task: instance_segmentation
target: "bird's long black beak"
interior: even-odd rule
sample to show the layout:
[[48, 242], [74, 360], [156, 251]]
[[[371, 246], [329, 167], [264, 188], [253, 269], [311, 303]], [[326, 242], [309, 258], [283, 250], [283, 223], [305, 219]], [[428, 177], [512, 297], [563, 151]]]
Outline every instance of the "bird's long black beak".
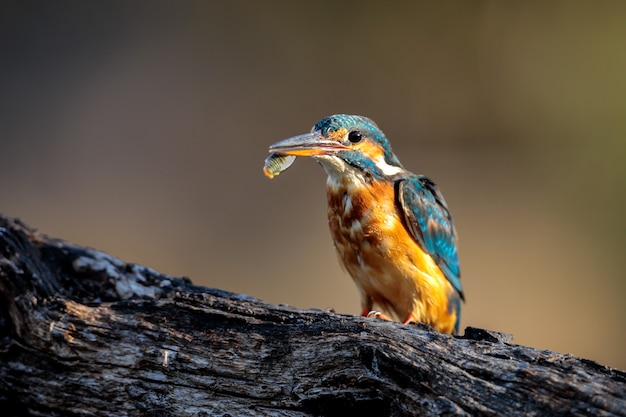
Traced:
[[296, 136], [274, 143], [269, 148], [269, 153], [276, 153], [285, 155], [302, 156], [315, 156], [332, 154], [349, 148], [337, 141], [326, 138], [316, 131], [308, 133]]

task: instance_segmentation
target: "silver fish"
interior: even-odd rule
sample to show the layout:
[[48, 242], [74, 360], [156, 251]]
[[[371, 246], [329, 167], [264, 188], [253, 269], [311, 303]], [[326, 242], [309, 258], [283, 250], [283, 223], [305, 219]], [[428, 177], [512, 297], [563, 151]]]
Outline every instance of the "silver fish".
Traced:
[[296, 156], [280, 154], [278, 153], [271, 153], [265, 160], [265, 164], [263, 168], [263, 171], [266, 176], [271, 179], [290, 167], [294, 163]]

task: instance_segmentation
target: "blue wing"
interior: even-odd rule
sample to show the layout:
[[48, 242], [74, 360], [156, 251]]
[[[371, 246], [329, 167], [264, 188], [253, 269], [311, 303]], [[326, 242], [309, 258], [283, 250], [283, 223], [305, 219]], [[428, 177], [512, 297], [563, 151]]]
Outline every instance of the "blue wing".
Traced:
[[414, 238], [425, 252], [431, 255], [453, 287], [457, 290], [461, 298], [464, 299], [460, 278], [460, 272], [456, 244], [457, 237], [453, 221], [443, 196], [434, 182], [424, 176], [412, 176], [398, 181], [398, 199], [403, 211], [406, 223]]

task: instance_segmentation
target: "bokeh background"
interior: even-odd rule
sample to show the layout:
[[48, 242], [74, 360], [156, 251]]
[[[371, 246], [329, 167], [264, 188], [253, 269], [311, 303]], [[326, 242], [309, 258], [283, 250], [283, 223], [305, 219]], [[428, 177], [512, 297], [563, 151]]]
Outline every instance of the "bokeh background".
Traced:
[[522, 2], [318, 1], [242, 1], [56, 2], [4, 1], [0, 4], [0, 211], [53, 236], [106, 251], [125, 260], [145, 264], [161, 272], [190, 277], [195, 283], [248, 294], [266, 301], [304, 307], [335, 308], [338, 313], [358, 314], [359, 302], [354, 285], [338, 265], [326, 225], [325, 174], [312, 160], [300, 159], [286, 172], [270, 182], [260, 171], [270, 143], [306, 131], [321, 117], [337, 112], [371, 116], [387, 134], [405, 167], [429, 176], [441, 186], [458, 225], [463, 283], [467, 297], [462, 324], [512, 333], [516, 343], [570, 353], [626, 370], [626, 321], [624, 268], [626, 187], [626, 2]]

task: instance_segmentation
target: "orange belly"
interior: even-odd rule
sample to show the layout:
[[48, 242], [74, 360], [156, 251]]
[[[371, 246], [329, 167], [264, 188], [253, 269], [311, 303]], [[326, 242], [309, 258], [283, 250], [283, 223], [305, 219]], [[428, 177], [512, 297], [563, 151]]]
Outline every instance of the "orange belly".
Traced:
[[453, 333], [456, 321], [456, 310], [450, 305], [449, 298], [456, 292], [430, 255], [424, 252], [404, 226], [401, 213], [397, 208], [392, 184], [375, 182], [367, 186], [352, 184], [328, 184], [328, 212], [329, 226], [340, 261], [356, 283], [361, 295], [363, 315], [368, 313], [376, 306], [399, 321], [406, 323], [413, 321], [423, 322], [442, 332]]

